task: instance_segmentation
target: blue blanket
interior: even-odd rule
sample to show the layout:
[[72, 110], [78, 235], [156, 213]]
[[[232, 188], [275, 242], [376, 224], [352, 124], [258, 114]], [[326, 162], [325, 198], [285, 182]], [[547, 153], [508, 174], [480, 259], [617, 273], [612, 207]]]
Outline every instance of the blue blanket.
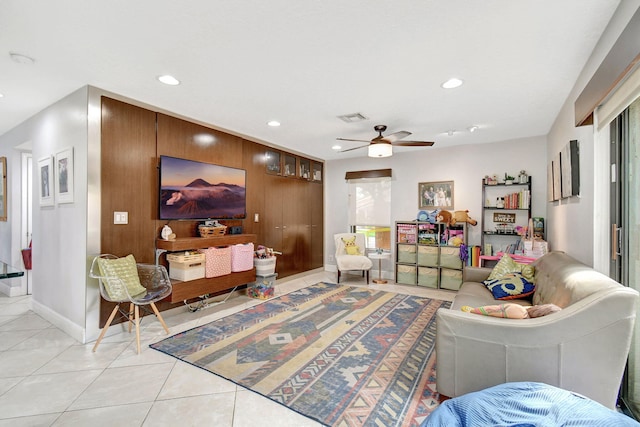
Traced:
[[514, 382], [500, 385], [445, 401], [422, 423], [421, 427], [490, 426], [505, 426], [520, 427], [531, 426], [542, 427], [573, 426], [600, 426], [604, 427], [627, 426], [640, 426], [633, 419], [578, 394], [540, 383], [530, 382]]

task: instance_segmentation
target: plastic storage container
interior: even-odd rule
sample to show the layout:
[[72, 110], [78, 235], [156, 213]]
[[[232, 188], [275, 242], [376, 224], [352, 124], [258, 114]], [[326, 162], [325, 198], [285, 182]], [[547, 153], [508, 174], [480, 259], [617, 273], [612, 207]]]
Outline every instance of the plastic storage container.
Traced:
[[256, 280], [253, 284], [249, 284], [247, 288], [247, 295], [253, 298], [263, 299], [267, 299], [272, 297], [275, 295], [275, 291], [274, 287], [277, 274], [272, 274], [264, 276], [260, 275], [256, 275]]
[[170, 265], [169, 272], [169, 278], [182, 281], [189, 281], [205, 277], [205, 255], [201, 253], [195, 253], [191, 254], [167, 254], [166, 258]]

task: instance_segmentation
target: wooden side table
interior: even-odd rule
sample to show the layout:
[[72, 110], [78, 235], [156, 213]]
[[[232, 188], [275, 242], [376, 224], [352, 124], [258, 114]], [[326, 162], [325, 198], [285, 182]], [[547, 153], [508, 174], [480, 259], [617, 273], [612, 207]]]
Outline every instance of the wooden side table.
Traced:
[[379, 273], [377, 279], [373, 279], [373, 282], [377, 284], [384, 284], [388, 282], [382, 278], [381, 271], [381, 263], [382, 259], [385, 259], [390, 258], [391, 254], [387, 252], [378, 253], [374, 252], [368, 255], [369, 258], [373, 260], [378, 260], [378, 269]]

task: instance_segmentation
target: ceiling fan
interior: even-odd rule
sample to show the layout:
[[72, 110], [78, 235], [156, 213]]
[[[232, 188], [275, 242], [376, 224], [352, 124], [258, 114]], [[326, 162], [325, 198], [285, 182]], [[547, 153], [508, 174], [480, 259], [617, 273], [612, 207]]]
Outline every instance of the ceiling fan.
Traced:
[[387, 130], [387, 125], [376, 125], [373, 129], [379, 133], [379, 135], [369, 141], [356, 139], [340, 138], [336, 140], [363, 142], [368, 142], [368, 144], [361, 146], [343, 150], [340, 152], [345, 152], [367, 147], [369, 148], [368, 157], [387, 157], [392, 155], [392, 146], [430, 146], [434, 145], [434, 142], [426, 141], [398, 141], [412, 134], [406, 131], [401, 131], [395, 132], [386, 136], [383, 136], [383, 132]]

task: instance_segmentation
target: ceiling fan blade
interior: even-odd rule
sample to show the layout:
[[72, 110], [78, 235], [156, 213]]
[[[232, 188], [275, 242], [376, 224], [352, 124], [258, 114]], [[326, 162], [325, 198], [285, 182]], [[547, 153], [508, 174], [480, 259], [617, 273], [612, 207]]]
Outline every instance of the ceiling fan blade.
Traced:
[[399, 131], [388, 135], [382, 138], [379, 138], [379, 140], [392, 143], [396, 141], [411, 135], [411, 132], [405, 131]]
[[346, 152], [362, 148], [368, 147], [369, 145], [368, 143], [367, 145], [351, 148], [339, 151], [342, 152]]
[[397, 146], [433, 146], [435, 142], [425, 141], [400, 141], [402, 142], [397, 142], [392, 144], [392, 145]]
[[344, 138], [336, 138], [337, 140], [346, 141], [363, 142], [369, 143], [371, 141], [367, 140], [352, 139]]

